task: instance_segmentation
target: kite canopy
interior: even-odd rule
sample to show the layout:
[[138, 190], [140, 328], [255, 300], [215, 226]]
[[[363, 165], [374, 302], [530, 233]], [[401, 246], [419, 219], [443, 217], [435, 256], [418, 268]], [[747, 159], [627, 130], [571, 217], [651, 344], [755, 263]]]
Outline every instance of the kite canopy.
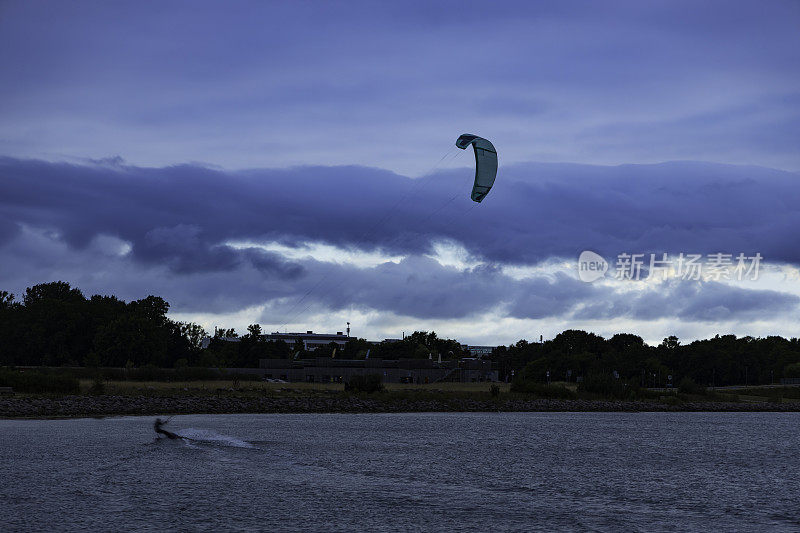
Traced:
[[456, 146], [461, 149], [465, 149], [471, 144], [474, 150], [476, 162], [476, 171], [474, 183], [471, 195], [471, 199], [476, 202], [481, 202], [491, 189], [495, 180], [498, 166], [497, 153], [492, 143], [487, 139], [471, 134], [463, 134], [456, 140]]

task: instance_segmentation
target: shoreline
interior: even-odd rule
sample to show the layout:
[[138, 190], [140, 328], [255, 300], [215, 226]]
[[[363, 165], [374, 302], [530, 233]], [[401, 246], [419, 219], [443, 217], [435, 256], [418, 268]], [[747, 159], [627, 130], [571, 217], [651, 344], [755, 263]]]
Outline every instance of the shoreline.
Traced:
[[0, 419], [20, 419], [75, 418], [113, 416], [142, 416], [196, 414], [265, 414], [360, 413], [442, 412], [800, 412], [800, 402], [784, 403], [756, 402], [719, 402], [701, 401], [670, 404], [654, 401], [570, 400], [562, 399], [500, 399], [485, 400], [456, 398], [436, 399], [383, 398], [372, 396], [312, 397], [190, 397], [101, 395], [97, 396], [66, 396], [58, 397], [36, 396], [0, 398]]

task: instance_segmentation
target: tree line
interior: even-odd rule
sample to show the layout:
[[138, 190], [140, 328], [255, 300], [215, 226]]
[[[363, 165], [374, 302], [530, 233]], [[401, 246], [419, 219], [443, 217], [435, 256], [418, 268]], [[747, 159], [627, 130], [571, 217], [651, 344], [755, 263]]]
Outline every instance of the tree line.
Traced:
[[712, 338], [684, 344], [675, 336], [666, 337], [658, 346], [647, 345], [640, 336], [629, 334], [617, 334], [608, 339], [595, 334], [579, 330], [566, 330], [551, 340], [540, 343], [532, 343], [522, 340], [513, 345], [496, 348], [491, 357], [497, 364], [501, 376], [534, 382], [579, 381], [588, 376], [606, 376], [644, 387], [662, 387], [679, 384], [681, 380], [688, 379], [702, 386], [759, 385], [778, 383], [780, 379], [800, 377], [800, 339], [771, 336], [761, 338], [718, 335]]
[[80, 290], [62, 281], [29, 286], [20, 302], [12, 293], [0, 290], [0, 364], [8, 366], [76, 366], [137, 367], [147, 365], [172, 368], [180, 361], [187, 365], [199, 362], [200, 344], [205, 332], [199, 325], [173, 321], [166, 316], [170, 305], [161, 297], [151, 296], [127, 303], [113, 296], [94, 295], [87, 299]]
[[[267, 341], [263, 338], [260, 325], [253, 324], [247, 327], [247, 333], [239, 336], [234, 329], [217, 329], [199, 359], [201, 366], [212, 367], [229, 367], [238, 368], [257, 367], [260, 359], [299, 359], [311, 357], [334, 357], [342, 359], [389, 359], [412, 358], [420, 359], [437, 358], [439, 354], [444, 359], [458, 359], [467, 354], [456, 340], [439, 338], [435, 332], [418, 331], [402, 339], [390, 342], [371, 343], [364, 339], [353, 337], [343, 346], [332, 342], [326, 346], [319, 347], [312, 351], [306, 350], [299, 337], [293, 341]], [[237, 342], [230, 342], [230, 338], [236, 338]]]
[[[0, 291], [0, 366], [161, 367], [248, 368], [258, 367], [259, 359], [320, 357], [393, 359], [406, 358], [459, 359], [469, 355], [458, 341], [438, 337], [435, 332], [418, 331], [397, 341], [375, 344], [354, 337], [343, 347], [331, 344], [311, 352], [304, 350], [300, 339], [290, 342], [264, 340], [260, 325], [252, 324], [241, 337], [232, 329], [218, 329], [204, 348], [205, 330], [197, 324], [174, 321], [166, 316], [170, 306], [162, 297], [152, 296], [129, 302], [110, 296], [95, 295], [88, 297], [62, 280], [28, 287], [20, 300], [7, 291]], [[688, 378], [703, 386], [752, 385], [775, 383], [786, 377], [800, 377], [800, 339], [771, 336], [760, 338], [722, 335], [685, 344], [672, 335], [657, 346], [649, 346], [637, 335], [622, 333], [607, 339], [593, 333], [568, 329], [549, 341], [534, 344], [522, 339], [514, 345], [497, 347], [489, 357], [496, 365], [501, 378], [537, 382], [578, 381], [587, 376], [611, 376], [644, 387], [661, 387]], [[227, 342], [228, 337], [238, 337], [238, 342]]]
[[167, 317], [170, 305], [163, 298], [151, 295], [139, 300], [126, 302], [114, 296], [93, 295], [87, 298], [79, 289], [62, 280], [28, 287], [19, 301], [13, 293], [0, 290], [0, 366], [91, 367], [111, 367], [140, 368], [146, 366], [165, 368], [199, 367], [208, 368], [257, 368], [261, 359], [283, 359], [313, 357], [335, 357], [352, 359], [375, 358], [426, 358], [441, 355], [446, 359], [459, 358], [465, 354], [456, 340], [438, 338], [435, 332], [416, 332], [401, 340], [374, 345], [361, 338], [353, 338], [343, 347], [334, 344], [307, 352], [299, 338], [294, 342], [264, 340], [260, 325], [252, 323], [241, 337], [234, 329], [217, 329], [206, 345], [203, 341], [208, 335], [198, 324], [175, 321]]

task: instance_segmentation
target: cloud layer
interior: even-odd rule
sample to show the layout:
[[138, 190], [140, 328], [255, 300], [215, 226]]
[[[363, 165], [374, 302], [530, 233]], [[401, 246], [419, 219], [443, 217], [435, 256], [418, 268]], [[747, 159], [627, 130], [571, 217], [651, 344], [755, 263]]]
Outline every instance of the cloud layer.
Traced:
[[[176, 314], [211, 325], [230, 321], [302, 328], [360, 319], [366, 336], [398, 336], [401, 329], [432, 328], [478, 342], [503, 342], [571, 327], [637, 331], [651, 339], [673, 333], [698, 337], [723, 332], [793, 335], [797, 316], [800, 207], [800, 7], [796, 1], [532, 2], [239, 2], [231, 4], [199, 0], [191, 8], [164, 2], [0, 2], [0, 255], [0, 288], [19, 292], [33, 283], [65, 278], [89, 292], [113, 292], [130, 300], [153, 292], [167, 297]], [[614, 282], [580, 283], [573, 262], [582, 250], [592, 250], [612, 261], [620, 253], [760, 253], [773, 270], [758, 283]], [[465, 131], [489, 137], [499, 149], [501, 171], [495, 189], [479, 207], [468, 200], [472, 158], [451, 145]]]
[[[3, 239], [10, 239], [18, 223], [55, 229], [70, 246], [81, 248], [101, 233], [131, 243], [133, 259], [145, 264], [165, 264], [175, 272], [228, 271], [243, 261], [260, 262], [260, 269], [278, 268], [267, 254], [223, 246], [231, 240], [278, 241], [293, 247], [305, 242], [323, 242], [343, 248], [380, 249], [393, 254], [429, 253], [432, 241], [451, 240], [461, 243], [475, 257], [490, 263], [532, 265], [552, 257], [575, 257], [586, 248], [610, 257], [623, 253], [761, 253], [770, 261], [800, 265], [800, 252], [793, 241], [800, 223], [800, 174], [761, 168], [687, 162], [609, 167], [563, 164], [528, 164], [504, 167], [494, 190], [482, 205], [468, 201], [472, 172], [467, 168], [445, 171], [414, 180], [384, 170], [350, 166], [226, 171], [190, 165], [146, 169], [117, 163], [81, 165], [1, 158]], [[296, 270], [275, 270], [281, 276], [298, 275]]]
[[[0, 253], [6, 266], [0, 278], [5, 288], [19, 291], [28, 284], [65, 278], [92, 292], [112, 292], [131, 299], [153, 292], [164, 295], [179, 313], [233, 313], [258, 306], [261, 321], [269, 324], [302, 323], [312, 313], [369, 310], [417, 319], [462, 322], [482, 316], [523, 320], [555, 320], [567, 327], [572, 321], [671, 321], [705, 323], [709, 332], [725, 321], [747, 321], [797, 316], [796, 287], [737, 286], [726, 283], [673, 281], [641, 285], [632, 291], [612, 283], [585, 284], [577, 279], [572, 264], [582, 249], [593, 249], [611, 259], [619, 253], [761, 253], [768, 263], [799, 266], [800, 259], [792, 238], [800, 224], [798, 174], [753, 167], [692, 163], [606, 167], [560, 164], [526, 164], [504, 168], [495, 189], [480, 206], [469, 201], [470, 168], [444, 171], [414, 180], [382, 170], [359, 167], [315, 167], [228, 171], [192, 165], [143, 169], [114, 160], [79, 165], [7, 158], [0, 160]], [[308, 243], [323, 243], [354, 254], [366, 252], [398, 256], [402, 259], [358, 267], [335, 257], [304, 257], [302, 251]], [[457, 243], [466, 253], [463, 264], [453, 265], [437, 257], [437, 242]], [[269, 243], [280, 243], [283, 250], [299, 250], [295, 255], [270, 250]]]
[[489, 9], [484, 2], [355, 2], [325, 4], [298, 2], [238, 2], [234, 6], [199, 0], [188, 10], [181, 4], [126, 2], [4, 2], [0, 10], [0, 69], [5, 75], [0, 91], [0, 153], [57, 160], [67, 157], [107, 157], [120, 153], [138, 165], [161, 166], [187, 161], [206, 161], [229, 168], [361, 164], [417, 176], [428, 168], [422, 162], [438, 156], [438, 146], [468, 131], [493, 139], [506, 164], [530, 161], [566, 161], [598, 164], [645, 163], [692, 159], [800, 170], [800, 70], [800, 7], [794, 1], [625, 2], [493, 2]]

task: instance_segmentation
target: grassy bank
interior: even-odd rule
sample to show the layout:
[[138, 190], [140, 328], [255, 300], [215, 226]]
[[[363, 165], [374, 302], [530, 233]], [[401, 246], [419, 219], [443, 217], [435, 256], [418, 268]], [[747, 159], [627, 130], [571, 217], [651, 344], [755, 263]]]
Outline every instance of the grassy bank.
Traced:
[[[613, 401], [619, 399], [606, 397], [602, 394], [580, 391], [574, 383], [556, 383], [527, 388], [514, 388], [505, 383], [456, 383], [412, 384], [387, 383], [383, 392], [369, 394], [345, 392], [344, 383], [306, 383], [302, 382], [282, 383], [230, 380], [214, 380], [175, 382], [151, 381], [123, 381], [103, 380], [102, 394], [117, 396], [172, 397], [261, 397], [282, 398], [363, 396], [385, 401], [420, 400], [469, 400], [488, 401], [493, 399], [512, 400], [547, 399], [596, 401]], [[715, 402], [734, 403], [741, 402], [800, 403], [800, 387], [779, 388], [756, 388], [725, 391], [705, 391], [694, 393], [686, 393], [676, 390], [642, 390], [636, 400], [678, 405], [687, 402]], [[96, 380], [84, 379], [78, 381], [80, 394], [92, 394], [92, 388], [96, 386]], [[494, 385], [496, 392], [491, 392]]]
[[601, 387], [590, 390], [572, 383], [555, 382], [549, 385], [535, 382], [514, 383], [486, 383], [384, 384], [380, 392], [347, 391], [343, 383], [279, 383], [229, 377], [225, 379], [197, 379], [198, 373], [184, 374], [188, 379], [180, 380], [172, 373], [169, 380], [143, 380], [140, 373], [132, 379], [87, 372], [77, 378], [72, 371], [0, 369], [1, 386], [13, 386], [15, 395], [4, 397], [0, 416], [10, 417], [31, 416], [87, 416], [119, 414], [246, 412], [345, 412], [561, 410], [568, 411], [670, 410], [674, 411], [723, 410], [800, 410], [800, 387], [757, 387], [721, 390], [709, 390], [699, 387], [676, 389], [611, 389], [612, 394], [604, 394]]
[[0, 386], [12, 388], [16, 393], [39, 394], [74, 394], [80, 392], [79, 380], [70, 375], [48, 370], [21, 372], [12, 369], [0, 368]]
[[[301, 382], [281, 383], [229, 380], [215, 380], [174, 382], [152, 381], [119, 381], [103, 380], [104, 394], [127, 396], [165, 396], [169, 397], [233, 395], [240, 396], [292, 396], [344, 394], [345, 388], [343, 383], [307, 383]], [[433, 395], [446, 395], [453, 394], [459, 397], [474, 395], [490, 395], [491, 383], [445, 383], [421, 385], [413, 384], [386, 383], [384, 392], [379, 394], [393, 396], [403, 396], [416, 394]], [[81, 394], [89, 394], [95, 383], [93, 379], [83, 379], [79, 381]], [[509, 384], [496, 384], [501, 392], [508, 392]]]

